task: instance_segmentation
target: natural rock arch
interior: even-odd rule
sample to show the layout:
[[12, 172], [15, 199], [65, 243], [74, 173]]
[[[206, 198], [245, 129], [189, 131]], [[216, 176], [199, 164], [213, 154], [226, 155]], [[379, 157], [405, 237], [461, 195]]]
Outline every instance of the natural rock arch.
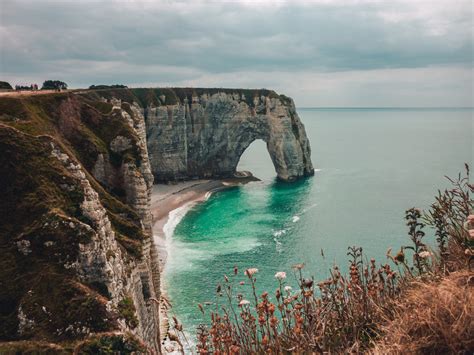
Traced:
[[154, 176], [156, 181], [163, 181], [196, 178], [227, 177], [234, 175], [241, 156], [250, 144], [257, 139], [261, 139], [267, 143], [267, 149], [271, 158], [279, 179], [289, 181], [313, 174], [313, 169], [310, 157], [310, 146], [303, 126], [297, 114], [292, 100], [275, 94], [255, 96], [251, 102], [241, 93], [218, 92], [211, 95], [205, 92], [172, 105], [148, 106], [145, 111], [147, 131], [148, 150]]

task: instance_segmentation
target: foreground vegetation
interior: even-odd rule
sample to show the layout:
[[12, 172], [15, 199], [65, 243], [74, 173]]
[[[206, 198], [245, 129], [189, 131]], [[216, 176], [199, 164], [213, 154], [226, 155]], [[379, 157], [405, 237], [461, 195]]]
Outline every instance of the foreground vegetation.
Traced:
[[[452, 188], [439, 193], [429, 210], [424, 212], [413, 207], [405, 212], [410, 244], [402, 247], [393, 255], [391, 250], [386, 251], [388, 262], [379, 264], [373, 259], [367, 261], [359, 247], [350, 247], [347, 253], [351, 260], [348, 273], [342, 272], [336, 265], [331, 271], [329, 279], [318, 282], [305, 275], [304, 264], [293, 265], [293, 270], [300, 287], [295, 291], [285, 284], [286, 272], [276, 273], [277, 289], [257, 296], [256, 287], [258, 269], [250, 268], [243, 272], [252, 286], [253, 293], [249, 295], [235, 294], [233, 278], [236, 282], [240, 271], [235, 268], [233, 277], [224, 276], [223, 284], [217, 287], [217, 297], [226, 300], [223, 305], [210, 313], [210, 325], [201, 325], [197, 331], [197, 352], [202, 354], [295, 353], [455, 353], [468, 354], [474, 351], [474, 300], [472, 287], [474, 282], [469, 266], [473, 258], [474, 217], [472, 213], [474, 206], [471, 196], [474, 191], [474, 185], [469, 183], [469, 168], [466, 164], [466, 175], [451, 179]], [[434, 250], [425, 241], [425, 226], [433, 227], [437, 244]], [[182, 332], [182, 327], [175, 319], [175, 329]], [[204, 308], [199, 304], [200, 311], [205, 315]]]

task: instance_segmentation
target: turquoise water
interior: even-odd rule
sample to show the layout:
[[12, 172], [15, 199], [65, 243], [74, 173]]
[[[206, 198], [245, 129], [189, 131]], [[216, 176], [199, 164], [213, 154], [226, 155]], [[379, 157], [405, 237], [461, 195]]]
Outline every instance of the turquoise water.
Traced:
[[[288, 284], [295, 284], [291, 274], [291, 264], [306, 262], [306, 271], [317, 279], [327, 277], [329, 268], [335, 263], [346, 264], [347, 247], [351, 245], [362, 246], [366, 255], [384, 263], [387, 247], [398, 247], [407, 242], [406, 229], [403, 219], [405, 209], [415, 206], [426, 209], [432, 201], [437, 189], [447, 186], [444, 175], [456, 175], [463, 167], [464, 162], [473, 163], [473, 125], [471, 109], [298, 109], [299, 114], [305, 126], [312, 148], [312, 161], [317, 170], [314, 177], [291, 184], [277, 183], [274, 178], [275, 173], [264, 142], [256, 141], [245, 152], [239, 164], [239, 170], [251, 170], [261, 181], [215, 193], [206, 202], [193, 207], [177, 226], [170, 242], [170, 257], [165, 271], [164, 282], [173, 305], [173, 311], [191, 335], [199, 323], [207, 321], [198, 310], [197, 304], [215, 300], [214, 291], [224, 274], [230, 275], [235, 264], [239, 269], [237, 280], [245, 280], [243, 268], [258, 267], [257, 281], [260, 289], [274, 290], [277, 284], [273, 274], [278, 271], [288, 271]], [[244, 292], [248, 291], [245, 285], [236, 287]]]

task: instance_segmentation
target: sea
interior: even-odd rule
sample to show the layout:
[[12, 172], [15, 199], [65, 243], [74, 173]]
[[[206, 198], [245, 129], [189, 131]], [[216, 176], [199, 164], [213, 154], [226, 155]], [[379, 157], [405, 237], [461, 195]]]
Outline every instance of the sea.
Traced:
[[[410, 244], [404, 219], [404, 211], [412, 207], [428, 209], [438, 191], [450, 185], [445, 176], [455, 177], [464, 170], [465, 162], [473, 166], [473, 108], [298, 108], [298, 112], [310, 141], [315, 175], [294, 183], [282, 183], [275, 179], [276, 174], [264, 142], [260, 140], [253, 142], [241, 157], [237, 170], [248, 170], [262, 180], [214, 193], [204, 202], [174, 211], [166, 228], [169, 248], [169, 258], [163, 274], [163, 283], [173, 307], [170, 312], [183, 324], [189, 344], [194, 342], [196, 329], [200, 324], [209, 324], [209, 312], [226, 303], [225, 297], [216, 296], [216, 285], [226, 286], [224, 274], [233, 282], [233, 294], [242, 293], [244, 298], [251, 294], [244, 269], [257, 268], [257, 292], [267, 291], [272, 295], [279, 284], [273, 275], [281, 270], [287, 273], [286, 284], [293, 287], [297, 284], [291, 265], [304, 262], [304, 275], [320, 280], [327, 278], [332, 267], [338, 264], [343, 271], [348, 269], [348, 246], [362, 247], [366, 259], [375, 258], [378, 264], [387, 263], [386, 253], [388, 248], [398, 251], [400, 246]], [[434, 246], [433, 231], [427, 228], [426, 242]], [[200, 302], [205, 310], [204, 316], [197, 307]], [[234, 267], [239, 271], [234, 275]]]

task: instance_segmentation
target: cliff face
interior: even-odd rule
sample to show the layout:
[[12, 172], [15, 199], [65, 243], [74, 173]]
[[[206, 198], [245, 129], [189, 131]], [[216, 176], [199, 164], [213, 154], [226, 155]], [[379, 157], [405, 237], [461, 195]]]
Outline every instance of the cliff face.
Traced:
[[143, 105], [147, 126], [148, 148], [153, 173], [156, 180], [163, 181], [181, 179], [234, 176], [240, 158], [247, 147], [257, 138], [265, 141], [279, 179], [287, 181], [314, 174], [310, 156], [310, 147], [304, 127], [297, 114], [294, 103], [291, 99], [267, 90], [240, 90], [172, 89], [165, 92], [155, 92], [150, 90]]
[[0, 290], [0, 341], [15, 340], [45, 341], [72, 346], [95, 349], [100, 345], [113, 347], [116, 351], [147, 348], [151, 351], [159, 352], [158, 308], [151, 298], [159, 299], [159, 280], [157, 260], [151, 237], [150, 195], [153, 179], [147, 153], [144, 118], [136, 107], [115, 101], [105, 103], [98, 98], [67, 94], [60, 94], [37, 97], [0, 99], [0, 194], [2, 198], [0, 205]]

